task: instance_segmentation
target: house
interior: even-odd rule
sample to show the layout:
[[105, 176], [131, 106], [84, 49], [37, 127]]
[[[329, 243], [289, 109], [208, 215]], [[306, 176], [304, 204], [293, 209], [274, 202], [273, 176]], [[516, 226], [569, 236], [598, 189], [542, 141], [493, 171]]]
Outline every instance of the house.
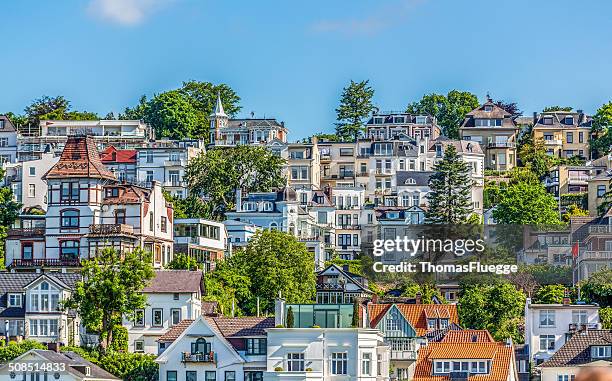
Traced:
[[4, 115], [0, 115], [0, 164], [9, 163], [15, 163], [17, 158], [17, 131], [15, 127], [11, 121], [8, 117]]
[[586, 159], [590, 159], [590, 138], [592, 122], [592, 117], [587, 115], [581, 110], [575, 111], [559, 111], [543, 112], [539, 114], [534, 113], [534, 119], [532, 131], [534, 139], [539, 139], [543, 140], [547, 153], [556, 157], [569, 158], [576, 156]]
[[369, 328], [376, 329], [383, 335], [384, 341], [391, 349], [390, 356], [391, 366], [395, 371], [395, 376], [399, 379], [410, 379], [415, 371], [415, 363], [419, 349], [428, 339], [426, 334], [448, 329], [452, 325], [458, 325], [457, 305], [427, 304], [420, 304], [418, 297], [415, 304], [401, 303], [368, 303], [366, 320]]
[[298, 208], [295, 190], [289, 187], [286, 187], [276, 191], [257, 193], [253, 192], [242, 198], [239, 191], [237, 195], [236, 210], [232, 211], [226, 213], [227, 220], [234, 220], [253, 224], [263, 229], [275, 229], [294, 234], [297, 232], [297, 228]]
[[160, 343], [164, 342], [166, 347], [156, 360], [159, 365], [159, 381], [180, 381], [203, 380], [235, 381], [239, 380], [252, 381], [263, 381], [263, 373], [266, 369], [266, 361], [267, 347], [265, 330], [273, 327], [274, 318], [254, 317], [235, 318], [225, 317], [208, 317], [200, 316], [188, 325], [182, 323], [183, 331], [177, 329], [160, 338]]
[[414, 375], [410, 380], [419, 381], [439, 381], [462, 380], [472, 381], [476, 380], [491, 381], [514, 381], [518, 379], [515, 362], [513, 346], [511, 342], [504, 343], [492, 342], [451, 342], [431, 342], [419, 348]]
[[235, 220], [226, 220], [222, 222], [225, 226], [228, 238], [228, 244], [233, 252], [233, 247], [240, 247], [246, 245], [255, 234], [258, 228], [255, 224], [252, 224], [247, 222]]
[[128, 347], [131, 352], [137, 352], [155, 354], [164, 348], [158, 346], [158, 339], [184, 320], [195, 320], [202, 315], [202, 306], [201, 302], [203, 275], [203, 271], [175, 270], [157, 270], [150, 284], [145, 287], [142, 292], [147, 297], [147, 306], [143, 309], [136, 310], [133, 319], [124, 318], [123, 325], [128, 329]]
[[62, 311], [59, 304], [69, 297], [76, 284], [81, 278], [80, 274], [51, 272], [47, 273], [22, 273], [0, 272], [0, 322], [0, 332], [11, 341], [20, 338], [34, 340], [43, 343], [59, 343], [65, 345], [79, 345], [80, 341], [79, 320], [74, 311]]
[[303, 380], [317, 380], [378, 381], [389, 380], [389, 347], [384, 344], [382, 334], [376, 330], [364, 328], [269, 328], [267, 332], [267, 365], [264, 379], [268, 381]]
[[550, 358], [568, 339], [571, 334], [580, 329], [596, 329], [600, 327], [599, 306], [591, 304], [571, 304], [567, 296], [562, 304], [533, 304], [528, 297], [525, 306], [525, 343], [528, 347], [530, 361], [534, 361], [539, 364]]
[[203, 219], [187, 219], [174, 219], [174, 252], [185, 254], [195, 259], [207, 271], [214, 270], [216, 261], [223, 260], [228, 247], [228, 235], [224, 223]]
[[320, 189], [321, 178], [320, 155], [316, 137], [312, 137], [309, 142], [299, 143], [292, 143], [287, 145], [287, 175], [288, 185], [295, 189]]
[[[104, 370], [97, 365], [85, 359], [78, 354], [72, 351], [64, 352], [49, 350], [32, 349], [5, 364], [0, 365], [0, 379], [7, 380], [11, 379], [24, 380], [33, 380], [40, 381], [44, 380], [81, 381], [120, 381], [121, 379]], [[30, 369], [16, 370], [21, 368], [17, 366], [10, 366], [18, 364], [39, 364], [41, 365], [48, 364], [52, 365], [53, 370], [47, 371], [39, 370], [34, 367]]]
[[341, 267], [335, 264], [331, 264], [317, 273], [316, 292], [317, 304], [352, 304], [357, 298], [370, 298], [374, 293], [368, 289], [368, 283], [366, 278], [361, 275], [350, 272], [347, 265]]
[[[275, 301], [275, 326], [286, 326], [288, 317], [292, 313], [294, 322], [292, 327], [299, 328], [309, 328], [313, 327], [332, 328], [348, 328], [353, 327], [354, 304], [339, 303], [331, 304], [312, 304], [287, 304], [283, 298], [277, 298]], [[361, 311], [359, 315], [364, 315]]]
[[588, 329], [575, 332], [563, 346], [547, 360], [539, 365], [542, 381], [573, 381], [580, 372], [592, 368], [601, 368], [608, 373], [609, 378], [612, 371], [612, 330], [591, 330]]
[[102, 163], [113, 172], [120, 182], [130, 181], [132, 182], [136, 180], [137, 176], [137, 159], [138, 151], [134, 149], [116, 149], [113, 145], [109, 146], [100, 153], [100, 158]]
[[440, 134], [440, 129], [437, 123], [436, 118], [428, 115], [415, 115], [402, 112], [375, 112], [366, 123], [366, 137], [376, 140], [390, 140], [402, 136], [406, 136], [416, 140], [427, 137], [435, 140]]
[[610, 223], [612, 215], [610, 210], [603, 215], [601, 219], [591, 219], [590, 223], [584, 224], [584, 229], [579, 230], [586, 230], [586, 234], [579, 238], [579, 234], [573, 234], [579, 241], [579, 251], [574, 259], [574, 267], [573, 265], [574, 279], [578, 282], [587, 279], [594, 273], [601, 271], [607, 268], [612, 268], [612, 254], [610, 245], [612, 241], [612, 226]]
[[48, 184], [47, 207], [44, 229], [35, 230], [19, 228], [11, 230], [6, 241], [6, 266], [14, 270], [30, 270], [44, 268], [78, 268], [80, 260], [93, 257], [100, 248], [111, 247], [121, 251], [142, 248], [153, 253], [153, 266], [160, 267], [171, 261], [173, 250], [173, 206], [165, 201], [160, 184], [154, 183], [150, 189], [118, 182], [114, 174], [102, 164], [92, 136], [72, 136], [67, 139], [60, 160], [41, 177]]
[[492, 99], [488, 99], [484, 104], [466, 114], [465, 118], [459, 129], [459, 134], [461, 139], [471, 141], [478, 142], [482, 149], [485, 156], [485, 168], [488, 169], [505, 171], [515, 167], [517, 158], [516, 145], [519, 129], [513, 118], [513, 115], [509, 113], [502, 108], [493, 103]]

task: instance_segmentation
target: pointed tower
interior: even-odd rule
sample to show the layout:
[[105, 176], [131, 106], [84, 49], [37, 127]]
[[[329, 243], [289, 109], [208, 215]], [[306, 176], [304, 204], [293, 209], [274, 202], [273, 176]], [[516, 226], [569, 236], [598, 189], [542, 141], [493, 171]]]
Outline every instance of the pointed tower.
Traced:
[[213, 111], [209, 116], [210, 122], [210, 140], [209, 144], [214, 145], [220, 138], [220, 130], [228, 126], [229, 117], [225, 114], [220, 95], [219, 91], [215, 107]]

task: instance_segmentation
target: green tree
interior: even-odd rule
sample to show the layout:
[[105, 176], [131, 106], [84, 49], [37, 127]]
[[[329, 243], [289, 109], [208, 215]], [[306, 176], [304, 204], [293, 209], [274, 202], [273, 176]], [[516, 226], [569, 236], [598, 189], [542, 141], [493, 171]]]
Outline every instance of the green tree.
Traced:
[[493, 285], [482, 284], [478, 285], [462, 285], [458, 306], [460, 322], [465, 327], [476, 329], [488, 329], [496, 340], [503, 340], [510, 337], [517, 343], [523, 342], [523, 337], [519, 329], [522, 322], [523, 311], [526, 298], [524, 294], [509, 283], [500, 283]]
[[569, 112], [573, 110], [573, 107], [569, 106], [548, 106], [543, 109], [544, 114], [545, 113], [550, 112], [559, 112], [557, 111]]
[[594, 273], [587, 279], [580, 283], [582, 296], [587, 302], [596, 303], [603, 307], [612, 307], [612, 269], [605, 268]]
[[235, 317], [243, 314], [241, 307], [247, 301], [251, 299], [251, 281], [239, 262], [241, 251], [239, 251], [231, 257], [217, 263], [214, 271], [206, 273], [204, 277], [204, 295], [203, 300], [208, 301], [216, 301], [219, 305], [220, 312], [225, 315], [229, 315], [233, 309]]
[[413, 282], [408, 282], [403, 285], [402, 296], [405, 297], [415, 298], [419, 292], [421, 295], [421, 300], [423, 304], [433, 304], [435, 299], [442, 302], [445, 302], [445, 299], [435, 285], [435, 284], [429, 282], [420, 284]]
[[429, 207], [426, 213], [426, 219], [428, 223], [441, 223], [452, 224], [465, 223], [473, 211], [471, 200], [471, 192], [472, 182], [470, 179], [469, 169], [467, 165], [457, 154], [456, 148], [452, 144], [446, 145], [443, 159], [434, 166], [435, 173], [430, 177], [429, 184], [431, 191], [428, 197], [429, 203]]
[[182, 139], [191, 138], [205, 137], [209, 134], [197, 134], [196, 130], [200, 131], [205, 121], [201, 119], [196, 111], [185, 95], [178, 90], [172, 90], [157, 95], [152, 98], [145, 109], [144, 121], [152, 125], [155, 130], [156, 138]]
[[123, 316], [134, 318], [134, 311], [146, 306], [146, 297], [142, 294], [142, 290], [154, 276], [151, 253], [138, 249], [131, 252], [120, 252], [111, 248], [106, 248], [98, 252], [95, 258], [85, 261], [81, 272], [84, 280], [77, 283], [71, 296], [63, 303], [64, 308], [76, 310], [86, 328], [93, 332], [99, 333], [104, 340], [101, 344], [102, 351], [108, 349], [113, 340], [112, 334], [113, 328], [117, 325], [121, 325]]
[[[6, 235], [8, 230], [18, 216], [23, 204], [14, 201], [14, 196], [12, 190], [8, 185], [4, 187], [0, 187], [0, 268], [4, 268], [5, 246]], [[5, 175], [5, 171], [0, 167], [0, 179], [3, 179]]]
[[196, 270], [200, 268], [200, 264], [196, 260], [195, 258], [186, 254], [180, 253], [179, 254], [175, 254], [173, 260], [168, 263], [167, 266], [168, 269], [179, 270]]
[[562, 214], [562, 218], [564, 222], [569, 222], [573, 216], [574, 217], [589, 216], [589, 211], [585, 210], [574, 204], [571, 204], [567, 209], [566, 213]]
[[540, 179], [544, 178], [549, 172], [551, 168], [559, 162], [559, 159], [547, 154], [543, 139], [531, 139], [531, 140], [522, 144], [519, 149], [518, 154], [518, 158], [522, 166], [525, 167], [531, 171]]
[[612, 307], [603, 307], [599, 309], [599, 313], [600, 319], [602, 326], [603, 329], [612, 329]]
[[594, 138], [590, 139], [590, 144], [593, 156], [594, 157], [599, 157], [609, 153], [612, 146], [612, 133], [609, 133], [612, 126], [612, 102], [608, 102], [600, 107], [593, 117], [592, 128], [591, 132], [594, 133]]
[[195, 195], [190, 195], [184, 198], [170, 195], [168, 192], [164, 191], [164, 194], [166, 201], [171, 202], [174, 210], [174, 218], [197, 218], [214, 219], [213, 212], [213, 206], [212, 202], [202, 200], [202, 198]]
[[500, 199], [492, 213], [492, 217], [500, 224], [522, 224], [526, 225], [531, 224], [554, 225], [560, 223], [558, 211], [558, 205], [552, 194], [547, 193], [543, 185], [520, 182], [520, 183], [509, 185], [501, 194]]
[[356, 328], [360, 327], [359, 326], [360, 304], [358, 299], [355, 299], [353, 303], [353, 312], [352, 316], [351, 327]]
[[558, 304], [562, 303], [564, 296], [566, 287], [561, 284], [554, 284], [550, 285], [545, 285], [539, 288], [536, 293], [534, 300], [534, 303], [541, 304]]
[[531, 274], [534, 278], [537, 284], [541, 285], [560, 284], [568, 286], [572, 285], [572, 271], [570, 266], [556, 266], [545, 264], [536, 264], [532, 265], [520, 265], [518, 273], [524, 273]]
[[427, 114], [435, 116], [445, 135], [452, 139], [458, 139], [459, 135], [458, 130], [464, 119], [466, 114], [479, 106], [477, 96], [467, 91], [451, 90], [446, 96], [439, 94], [431, 93], [433, 94], [424, 95], [420, 101], [409, 104], [407, 108], [407, 113], [418, 114]]
[[26, 340], [19, 343], [12, 341], [5, 345], [0, 346], [0, 363], [5, 363], [14, 359], [20, 356], [28, 351], [32, 349], [47, 349], [44, 345], [33, 340]]
[[358, 82], [351, 81], [348, 87], [344, 87], [339, 106], [336, 110], [337, 117], [336, 130], [337, 135], [342, 139], [346, 141], [355, 140], [362, 134], [364, 126], [364, 119], [367, 118], [374, 109], [372, 102], [372, 98], [374, 94], [374, 90], [369, 85], [369, 80]]
[[289, 306], [289, 307], [287, 310], [286, 323], [286, 327], [289, 328], [294, 328], [294, 314], [293, 310], [291, 306]]
[[97, 120], [101, 118], [95, 112], [81, 111], [76, 111], [71, 109], [70, 102], [62, 96], [48, 97], [50, 96], [44, 96], [34, 100], [24, 110], [27, 124], [29, 124], [33, 127], [38, 127], [40, 120]]
[[226, 148], [216, 148], [201, 154], [190, 162], [186, 171], [186, 176], [189, 186], [191, 195], [207, 196], [209, 201], [214, 207], [212, 215], [216, 217], [224, 215], [226, 211], [231, 210], [234, 206], [237, 190], [241, 190], [245, 193], [270, 191], [274, 188], [284, 186], [286, 181], [282, 174], [282, 170], [285, 160], [263, 147], [241, 145], [236, 147]]

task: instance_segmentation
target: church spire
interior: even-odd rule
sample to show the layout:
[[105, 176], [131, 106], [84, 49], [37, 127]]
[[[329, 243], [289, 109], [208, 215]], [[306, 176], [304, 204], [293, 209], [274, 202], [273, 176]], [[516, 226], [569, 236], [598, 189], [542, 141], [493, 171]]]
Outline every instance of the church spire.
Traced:
[[211, 116], [215, 116], [219, 117], [219, 116], [223, 117], [227, 117], [227, 116], [224, 111], [223, 106], [220, 95], [220, 91], [219, 93], [218, 91], [216, 104], [213, 112], [211, 115]]

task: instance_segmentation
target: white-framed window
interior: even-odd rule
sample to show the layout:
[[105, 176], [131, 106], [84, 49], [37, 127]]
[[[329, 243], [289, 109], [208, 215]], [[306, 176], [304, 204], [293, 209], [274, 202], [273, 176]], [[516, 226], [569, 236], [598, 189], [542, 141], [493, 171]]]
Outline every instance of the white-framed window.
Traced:
[[368, 352], [364, 352], [362, 355], [362, 375], [369, 376], [371, 375], [372, 355], [372, 354]]
[[433, 329], [437, 328], [437, 319], [428, 319], [427, 321], [428, 325], [428, 329]]
[[52, 312], [59, 311], [60, 292], [56, 287], [51, 286], [48, 282], [44, 281], [30, 291], [30, 311], [35, 312]]
[[29, 321], [30, 329], [30, 336], [39, 337], [52, 337], [57, 336], [58, 330], [58, 319], [32, 319]]
[[540, 310], [539, 315], [540, 327], [555, 327], [555, 311], [553, 310]]
[[162, 309], [157, 308], [152, 310], [152, 325], [158, 327], [163, 325], [163, 309]]
[[36, 168], [34, 167], [29, 167], [29, 176], [31, 177], [36, 176]]
[[540, 338], [540, 350], [544, 351], [548, 351], [556, 349], [555, 348], [555, 335], [541, 335]]
[[386, 321], [386, 331], [396, 331], [400, 330], [400, 324], [399, 317], [397, 311], [392, 311], [389, 315]]
[[572, 323], [577, 324], [586, 324], [588, 321], [587, 311], [585, 310], [573, 310], [572, 313]]
[[434, 364], [434, 373], [438, 374], [449, 373], [451, 368], [451, 362], [449, 361], [435, 361]]
[[571, 374], [573, 375], [563, 374], [559, 374], [557, 378], [557, 381], [574, 381], [575, 379], [575, 375]]
[[140, 340], [136, 340], [135, 342], [134, 340], [134, 352], [139, 353], [145, 352], [144, 351], [144, 341]]
[[36, 197], [36, 189], [35, 184], [28, 184], [28, 197], [32, 198], [35, 197]]
[[304, 353], [288, 353], [287, 356], [287, 371], [292, 372], [303, 372], [304, 370]]
[[609, 346], [592, 346], [592, 351], [591, 356], [594, 358], [608, 358], [612, 357], [612, 346], [608, 345]]
[[440, 329], [444, 329], [448, 327], [449, 323], [449, 320], [447, 319], [440, 319]]
[[179, 309], [172, 309], [171, 312], [171, 324], [174, 325], [178, 324], [181, 320], [181, 310]]
[[348, 354], [345, 352], [333, 352], [331, 355], [331, 374], [336, 375], [347, 375], [348, 365]]
[[8, 306], [11, 307], [22, 307], [22, 294], [9, 294], [8, 297]]

